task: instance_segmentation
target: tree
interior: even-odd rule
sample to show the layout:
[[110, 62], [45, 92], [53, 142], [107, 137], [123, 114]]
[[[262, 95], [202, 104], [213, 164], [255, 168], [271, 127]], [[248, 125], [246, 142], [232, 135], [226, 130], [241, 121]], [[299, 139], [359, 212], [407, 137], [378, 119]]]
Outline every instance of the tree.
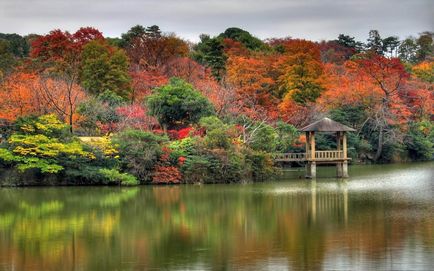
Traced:
[[82, 54], [80, 80], [86, 90], [94, 95], [107, 91], [111, 91], [122, 97], [128, 97], [131, 91], [130, 84], [130, 78], [128, 72], [129, 65], [127, 57], [122, 50], [112, 47], [100, 40], [96, 40], [90, 42], [84, 46]]
[[338, 38], [336, 41], [338, 44], [347, 48], [354, 50], [355, 52], [359, 52], [362, 50], [363, 46], [363, 45], [361, 42], [355, 41], [355, 38], [348, 35], [343, 34], [339, 34]]
[[392, 141], [399, 140], [400, 134], [396, 126], [402, 122], [408, 117], [409, 111], [402, 102], [399, 93], [408, 75], [405, 70], [399, 59], [395, 58], [388, 59], [374, 54], [368, 54], [356, 61], [357, 69], [369, 77], [382, 93], [381, 98], [372, 116], [374, 131], [378, 132], [377, 148], [374, 160], [378, 160], [382, 154], [384, 144]]
[[434, 62], [432, 62], [424, 61], [412, 67], [412, 73], [418, 78], [423, 81], [430, 83], [434, 83]]
[[13, 53], [11, 49], [10, 42], [0, 39], [0, 82], [2, 82], [12, 71], [17, 62]]
[[403, 41], [402, 41], [398, 49], [399, 57], [401, 60], [412, 63], [416, 62], [416, 57], [417, 47], [418, 47], [414, 39], [415, 38], [407, 38]]
[[207, 35], [200, 35], [200, 42], [195, 46], [192, 54], [192, 58], [202, 64], [211, 69], [213, 75], [218, 81], [222, 80], [223, 76], [224, 76], [227, 57], [224, 52], [224, 48], [223, 41], [217, 38], [211, 38]]
[[339, 34], [338, 39], [336, 40], [339, 45], [346, 47], [355, 49], [356, 45], [355, 38], [348, 35], [343, 34]]
[[271, 126], [267, 124], [266, 124], [258, 130], [258, 131], [252, 139], [249, 144], [249, 145], [253, 150], [262, 151], [270, 153], [274, 153], [276, 151], [278, 136], [278, 134], [275, 129]]
[[278, 82], [280, 93], [282, 93], [282, 97], [287, 95], [296, 102], [300, 104], [305, 104], [308, 102], [314, 102], [320, 95], [323, 89], [322, 77], [323, 67], [321, 62], [319, 46], [311, 42], [303, 40], [288, 40], [283, 42], [285, 50], [285, 54], [281, 59], [281, 65], [282, 75], [279, 77]]
[[64, 119], [68, 122], [70, 131], [72, 134], [74, 122], [74, 118], [76, 111], [77, 107], [80, 103], [86, 96], [84, 91], [81, 86], [73, 82], [68, 85], [68, 80], [61, 74], [57, 76], [40, 76], [36, 91], [37, 91], [39, 98], [43, 100], [56, 114]]
[[221, 121], [221, 120], [214, 116], [210, 116], [206, 117], [200, 118], [199, 125], [205, 129], [206, 135], [204, 139], [204, 143], [207, 148], [212, 149], [216, 149], [218, 148], [228, 150], [233, 146], [231, 140], [233, 136], [234, 127], [226, 124]]
[[30, 47], [28, 42], [27, 42], [26, 38], [14, 33], [15, 34], [8, 34], [0, 33], [0, 40], [7, 41], [9, 45], [11, 52], [15, 57], [20, 58], [24, 58], [28, 56]]
[[433, 37], [434, 33], [432, 32], [422, 32], [416, 42], [417, 46], [418, 44], [418, 49], [416, 53], [416, 57], [418, 61], [423, 61], [431, 57], [433, 57], [434, 53], [434, 46]]
[[142, 70], [154, 71], [159, 70], [171, 60], [177, 57], [183, 57], [187, 55], [189, 50], [187, 43], [181, 39], [172, 34], [167, 35], [162, 33], [158, 26], [153, 26], [146, 28], [142, 26], [138, 25], [131, 29], [127, 33], [122, 35], [123, 39], [123, 45], [131, 62], [132, 66], [131, 69], [135, 72]]
[[37, 115], [46, 113], [49, 108], [43, 100], [37, 94], [37, 88], [39, 80], [36, 75], [21, 72], [17, 72], [10, 75], [0, 86], [0, 118], [2, 118], [13, 121], [18, 118], [28, 115]]
[[382, 50], [384, 53], [385, 54], [389, 54], [389, 57], [397, 57], [397, 50], [400, 44], [399, 37], [395, 36], [391, 36], [386, 38], [382, 40], [383, 45]]
[[167, 141], [167, 138], [147, 132], [128, 129], [115, 135], [113, 139], [113, 142], [118, 145], [120, 156], [121, 167], [135, 176], [143, 182], [149, 182], [152, 176], [151, 174], [162, 152], [161, 143]]
[[247, 48], [251, 50], [259, 50], [264, 48], [265, 44], [259, 39], [251, 35], [249, 32], [239, 28], [233, 27], [227, 29], [217, 37], [220, 38], [225, 39], [225, 38], [240, 42], [242, 44]]
[[[228, 61], [227, 68], [227, 82], [237, 90], [239, 97], [239, 99], [242, 103], [245, 97], [250, 101], [254, 100], [260, 105], [271, 108], [273, 100], [271, 96], [271, 92], [275, 87], [276, 82], [269, 73], [271, 61], [266, 57], [262, 55], [255, 57], [231, 56]], [[246, 103], [244, 103], [245, 108], [250, 106]]]
[[193, 88], [193, 86], [178, 78], [172, 78], [167, 85], [155, 89], [151, 95], [147, 97], [146, 102], [149, 109], [149, 113], [157, 118], [160, 124], [165, 128], [188, 124], [197, 122], [202, 117], [211, 115], [214, 113], [214, 109], [212, 105], [200, 92]]
[[350, 47], [344, 46], [339, 43], [335, 41], [322, 41], [320, 44], [321, 55], [321, 59], [323, 63], [331, 63], [342, 64], [347, 60], [351, 58], [356, 52], [356, 50]]
[[29, 115], [38, 115], [50, 113], [54, 113], [72, 125], [76, 117], [75, 112], [76, 108], [81, 101], [85, 98], [85, 94], [81, 87], [75, 84], [69, 86], [65, 86], [65, 81], [54, 77], [43, 77], [40, 75], [21, 72], [16, 72], [9, 77], [0, 88], [0, 102], [1, 115], [8, 120], [15, 120], [17, 117]]
[[433, 158], [434, 152], [434, 130], [433, 123], [429, 121], [425, 120], [426, 121], [417, 122], [410, 124], [411, 128], [406, 136], [405, 141], [406, 146], [409, 152], [410, 157], [415, 160], [429, 160]]
[[[75, 105], [77, 100], [77, 96], [81, 63], [81, 54], [84, 46], [90, 41], [98, 39], [103, 39], [102, 33], [93, 28], [88, 27], [86, 28], [80, 28], [76, 33], [72, 34], [58, 30], [54, 30], [45, 36], [41, 36], [35, 39], [32, 44], [31, 57], [36, 64], [36, 68], [42, 79], [43, 92], [45, 96], [57, 109], [61, 114], [68, 114], [69, 118], [70, 130], [72, 133], [73, 125], [72, 109]], [[53, 90], [57, 92], [61, 91], [69, 105], [69, 114], [58, 106], [54, 95]]]
[[182, 79], [194, 85], [199, 81], [206, 79], [207, 75], [207, 69], [201, 65], [197, 62], [187, 57], [177, 58], [170, 61], [164, 69], [164, 74], [169, 78], [173, 77], [177, 77]]
[[125, 105], [126, 101], [121, 97], [110, 91], [107, 91], [95, 97], [89, 97], [78, 105], [77, 111], [79, 115], [77, 122], [79, 128], [79, 132], [82, 134], [94, 136], [113, 132], [117, 130], [116, 127], [121, 120], [120, 116], [116, 113], [118, 108]]
[[379, 30], [370, 30], [369, 32], [369, 36], [367, 40], [366, 49], [369, 51], [374, 52], [380, 55], [383, 55], [383, 41], [378, 31]]

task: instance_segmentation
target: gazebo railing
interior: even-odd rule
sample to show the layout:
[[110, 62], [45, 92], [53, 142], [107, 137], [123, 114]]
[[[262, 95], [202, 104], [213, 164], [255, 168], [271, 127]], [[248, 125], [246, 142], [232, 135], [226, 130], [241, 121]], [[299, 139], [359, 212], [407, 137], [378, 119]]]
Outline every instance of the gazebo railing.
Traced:
[[[338, 159], [342, 159], [344, 158], [343, 153], [343, 151], [332, 150], [329, 150], [325, 151], [315, 151], [315, 160], [329, 160]], [[309, 155], [307, 157], [311, 158], [311, 154], [309, 152]]]
[[306, 153], [279, 153], [274, 155], [276, 156], [274, 157], [276, 161], [305, 161], [306, 159]]
[[[275, 161], [302, 161], [313, 160], [310, 152], [306, 153], [281, 153], [275, 154], [275, 158], [274, 156]], [[332, 150], [328, 150], [326, 151], [315, 151], [315, 160], [318, 161], [328, 161], [344, 159], [344, 156], [343, 151]]]

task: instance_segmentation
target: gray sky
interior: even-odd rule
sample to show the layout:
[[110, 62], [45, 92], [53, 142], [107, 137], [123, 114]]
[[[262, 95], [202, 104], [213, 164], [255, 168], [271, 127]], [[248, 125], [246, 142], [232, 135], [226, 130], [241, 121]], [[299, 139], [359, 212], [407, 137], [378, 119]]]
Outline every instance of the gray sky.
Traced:
[[228, 27], [236, 26], [245, 29], [260, 38], [281, 37], [289, 36], [314, 40], [335, 39], [340, 32], [354, 36], [364, 42], [370, 29], [377, 29], [383, 37], [396, 34], [402, 38], [427, 30], [434, 31], [434, 0], [428, 0], [278, 0], [246, 0], [242, 1], [228, 0], [72, 0], [0, 0], [0, 32], [9, 33], [27, 34], [31, 33], [44, 34], [56, 28], [73, 32], [81, 26], [92, 26], [98, 28], [107, 36], [119, 36], [137, 23], [146, 26], [157, 24], [165, 32], [174, 32], [182, 38], [197, 41], [200, 33], [207, 33], [213, 35], [220, 33]]

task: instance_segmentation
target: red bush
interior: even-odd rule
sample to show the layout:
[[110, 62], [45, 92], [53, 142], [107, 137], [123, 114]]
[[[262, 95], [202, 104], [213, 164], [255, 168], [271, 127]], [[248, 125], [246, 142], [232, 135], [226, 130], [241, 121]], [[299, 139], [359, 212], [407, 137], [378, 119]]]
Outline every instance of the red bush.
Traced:
[[171, 166], [163, 166], [159, 165], [155, 167], [155, 170], [152, 178], [152, 182], [156, 184], [180, 183], [181, 179], [181, 174], [177, 167]]

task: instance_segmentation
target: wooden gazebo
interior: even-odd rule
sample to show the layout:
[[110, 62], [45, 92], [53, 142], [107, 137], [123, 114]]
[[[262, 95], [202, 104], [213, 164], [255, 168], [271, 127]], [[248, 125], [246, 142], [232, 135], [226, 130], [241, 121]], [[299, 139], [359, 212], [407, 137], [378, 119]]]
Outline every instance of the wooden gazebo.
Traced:
[[[327, 118], [324, 118], [300, 129], [301, 131], [306, 133], [306, 149], [305, 153], [286, 153], [277, 155], [275, 160], [279, 162], [292, 162], [296, 161], [301, 162], [306, 162], [306, 178], [316, 178], [316, 165], [321, 163], [326, 164], [336, 164], [337, 172], [337, 177], [348, 177], [348, 160], [350, 160], [347, 155], [347, 137], [346, 133], [354, 131], [356, 130], [352, 128]], [[317, 151], [315, 143], [315, 134], [319, 132], [329, 132], [336, 133], [337, 143], [337, 150]]]

